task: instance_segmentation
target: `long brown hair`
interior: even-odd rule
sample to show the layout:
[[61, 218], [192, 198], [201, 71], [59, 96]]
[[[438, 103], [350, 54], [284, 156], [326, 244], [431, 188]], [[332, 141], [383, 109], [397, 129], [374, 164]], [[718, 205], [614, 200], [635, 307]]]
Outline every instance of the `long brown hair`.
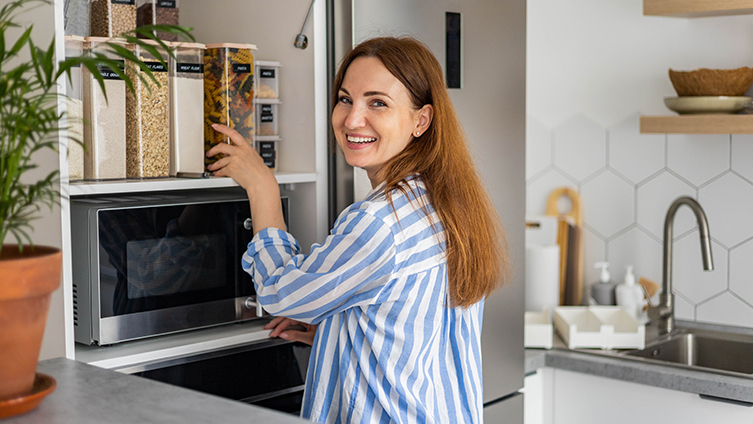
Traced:
[[404, 150], [389, 161], [380, 172], [381, 182], [385, 182], [384, 191], [388, 194], [405, 186], [406, 178], [418, 173], [427, 188], [430, 200], [444, 227], [446, 236], [450, 299], [452, 306], [467, 307], [481, 300], [506, 281], [510, 268], [505, 238], [495, 209], [478, 175], [467, 145], [467, 141], [445, 87], [443, 74], [440, 64], [428, 48], [420, 42], [410, 37], [381, 37], [364, 41], [351, 50], [342, 61], [333, 85], [335, 103], [348, 67], [357, 57], [375, 57], [407, 88], [416, 111], [425, 105], [432, 105], [434, 112], [432, 122], [425, 132], [411, 141]]

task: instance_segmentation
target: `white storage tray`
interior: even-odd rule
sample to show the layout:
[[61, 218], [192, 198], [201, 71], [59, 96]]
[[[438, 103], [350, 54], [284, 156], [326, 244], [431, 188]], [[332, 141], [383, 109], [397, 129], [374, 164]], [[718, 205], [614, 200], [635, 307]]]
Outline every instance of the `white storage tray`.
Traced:
[[546, 308], [543, 312], [525, 312], [524, 345], [527, 348], [540, 348], [551, 349], [553, 346], [553, 327], [551, 319], [551, 312]]
[[554, 310], [554, 326], [569, 348], [634, 349], [643, 349], [645, 345], [645, 326], [632, 317], [619, 306], [591, 306], [587, 307], [559, 307]]

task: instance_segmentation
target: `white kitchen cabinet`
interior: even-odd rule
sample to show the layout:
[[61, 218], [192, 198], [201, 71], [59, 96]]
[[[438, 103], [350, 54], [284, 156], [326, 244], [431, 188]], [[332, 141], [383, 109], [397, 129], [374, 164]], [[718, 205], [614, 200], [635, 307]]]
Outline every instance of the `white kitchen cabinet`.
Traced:
[[[327, 219], [327, 107], [325, 2], [316, 2], [306, 34], [309, 39], [309, 47], [304, 50], [293, 48], [293, 42], [310, 5], [309, 0], [287, 0], [271, 2], [263, 0], [215, 0], [211, 1], [187, 0], [180, 3], [180, 24], [191, 27], [198, 42], [205, 43], [235, 42], [256, 44], [260, 50], [253, 52], [256, 60], [275, 60], [287, 65], [280, 78], [281, 92], [280, 116], [287, 117], [279, 122], [279, 130], [285, 141], [278, 143], [278, 158], [277, 175], [282, 194], [290, 199], [290, 231], [305, 249], [326, 236], [329, 226]], [[62, 295], [53, 299], [52, 310], [63, 308], [63, 323], [59, 314], [51, 314], [48, 324], [48, 334], [56, 334], [55, 340], [45, 341], [54, 345], [47, 356], [43, 350], [42, 357], [58, 356], [55, 352], [64, 351], [66, 357], [73, 359], [86, 358], [90, 352], [74, 343], [69, 201], [71, 197], [93, 194], [106, 194], [176, 190], [211, 189], [236, 185], [231, 179], [190, 180], [171, 178], [156, 180], [69, 183], [66, 149], [61, 149], [59, 160], [62, 199], [59, 213], [44, 219], [59, 220], [62, 229], [63, 269]], [[56, 48], [57, 57], [64, 57], [63, 0], [54, 0], [53, 5], [40, 8], [34, 13], [47, 13], [54, 18], [54, 36], [59, 42]], [[61, 332], [65, 334], [62, 343], [58, 340]], [[77, 350], [88, 352], [79, 356]], [[48, 40], [38, 44], [46, 45]]]
[[641, 422], [657, 422], [695, 424], [715, 422], [753, 422], [753, 407], [742, 406], [703, 399], [697, 394], [673, 390], [552, 368], [542, 368], [534, 375], [526, 378], [525, 393], [526, 399], [526, 424], [571, 424], [592, 423], [631, 424]]

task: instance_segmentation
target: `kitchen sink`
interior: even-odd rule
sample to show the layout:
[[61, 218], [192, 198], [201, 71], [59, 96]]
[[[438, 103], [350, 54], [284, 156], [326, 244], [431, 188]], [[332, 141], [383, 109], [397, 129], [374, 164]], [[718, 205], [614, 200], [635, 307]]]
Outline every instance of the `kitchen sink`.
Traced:
[[741, 336], [732, 336], [691, 332], [681, 332], [651, 344], [644, 349], [625, 352], [623, 355], [694, 367], [701, 367], [719, 371], [746, 374], [753, 374], [753, 338]]

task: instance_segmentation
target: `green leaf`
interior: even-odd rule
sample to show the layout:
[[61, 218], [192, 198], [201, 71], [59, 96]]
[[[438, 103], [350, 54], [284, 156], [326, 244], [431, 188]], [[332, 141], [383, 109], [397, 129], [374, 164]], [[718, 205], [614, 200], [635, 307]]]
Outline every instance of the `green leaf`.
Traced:
[[30, 25], [19, 38], [8, 53], [8, 56], [15, 56], [21, 49], [30, 39], [32, 28], [33, 30], [33, 25]]

